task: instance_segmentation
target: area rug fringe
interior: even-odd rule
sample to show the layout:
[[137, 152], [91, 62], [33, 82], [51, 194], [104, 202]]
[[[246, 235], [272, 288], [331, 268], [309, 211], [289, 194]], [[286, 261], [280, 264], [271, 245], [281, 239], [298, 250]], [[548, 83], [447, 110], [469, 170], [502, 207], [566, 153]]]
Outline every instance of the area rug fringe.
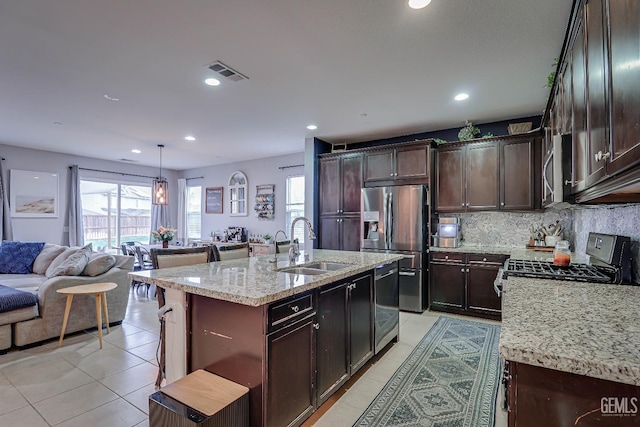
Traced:
[[354, 425], [360, 427], [403, 426], [491, 427], [495, 421], [495, 404], [498, 388], [500, 363], [498, 353], [500, 326], [491, 324], [445, 317], [440, 317]]

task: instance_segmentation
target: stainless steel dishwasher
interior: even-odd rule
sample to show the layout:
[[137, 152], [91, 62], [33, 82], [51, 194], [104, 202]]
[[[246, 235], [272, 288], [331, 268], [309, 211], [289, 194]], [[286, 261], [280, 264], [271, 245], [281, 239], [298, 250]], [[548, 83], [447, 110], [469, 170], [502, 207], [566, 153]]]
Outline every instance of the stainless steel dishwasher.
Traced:
[[391, 263], [380, 265], [375, 268], [374, 284], [375, 300], [375, 352], [376, 354], [390, 342], [395, 339], [397, 341], [399, 334], [399, 298], [398, 261]]

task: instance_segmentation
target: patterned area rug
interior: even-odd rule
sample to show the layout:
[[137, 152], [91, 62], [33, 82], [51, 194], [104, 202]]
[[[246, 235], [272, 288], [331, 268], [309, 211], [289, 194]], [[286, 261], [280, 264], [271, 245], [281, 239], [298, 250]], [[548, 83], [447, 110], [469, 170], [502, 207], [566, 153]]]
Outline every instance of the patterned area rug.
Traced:
[[499, 366], [498, 345], [501, 327], [484, 323], [441, 317], [429, 331], [356, 423], [355, 426], [404, 426], [465, 427], [494, 426], [495, 404], [499, 378]]

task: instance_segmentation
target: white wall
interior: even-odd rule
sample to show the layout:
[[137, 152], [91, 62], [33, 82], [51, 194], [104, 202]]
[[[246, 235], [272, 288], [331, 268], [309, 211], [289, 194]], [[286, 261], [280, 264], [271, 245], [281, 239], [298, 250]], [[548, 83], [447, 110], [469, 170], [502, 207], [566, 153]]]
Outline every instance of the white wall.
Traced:
[[[283, 229], [289, 236], [289, 230], [285, 230], [286, 176], [304, 174], [304, 167], [281, 169], [279, 167], [298, 165], [304, 165], [304, 152], [293, 154], [243, 162], [219, 165], [183, 171], [180, 177], [184, 178], [203, 177], [202, 179], [192, 179], [187, 182], [191, 186], [198, 185], [202, 186], [203, 193], [207, 187], [224, 187], [223, 198], [223, 214], [217, 214], [205, 213], [204, 198], [203, 194], [203, 209], [201, 227], [201, 239], [209, 239], [209, 233], [217, 230], [221, 231], [230, 226], [246, 227], [249, 233], [264, 234], [268, 233], [273, 236], [278, 229]], [[229, 216], [229, 201], [228, 180], [232, 173], [238, 170], [242, 171], [247, 176], [248, 184], [248, 216]], [[274, 220], [261, 220], [255, 217], [254, 206], [256, 191], [256, 185], [275, 184], [274, 215]]]
[[[148, 167], [121, 162], [116, 162], [71, 155], [24, 148], [0, 144], [0, 156], [5, 158], [4, 164], [5, 178], [10, 192], [10, 170], [13, 169], [42, 172], [59, 173], [59, 202], [58, 206], [59, 214], [58, 218], [12, 218], [14, 240], [29, 241], [42, 241], [60, 244], [68, 244], [68, 223], [67, 206], [69, 166], [76, 164], [81, 168], [86, 168], [150, 176], [157, 176], [159, 172], [158, 168]], [[108, 174], [80, 170], [80, 177], [125, 181], [132, 183], [142, 183], [150, 185], [152, 180], [148, 178]], [[171, 199], [171, 194], [177, 194], [177, 172], [163, 168], [163, 174], [168, 180], [170, 184], [170, 206], [172, 225], [177, 223], [177, 211], [175, 198]], [[96, 147], [97, 150], [107, 149], [104, 147]]]

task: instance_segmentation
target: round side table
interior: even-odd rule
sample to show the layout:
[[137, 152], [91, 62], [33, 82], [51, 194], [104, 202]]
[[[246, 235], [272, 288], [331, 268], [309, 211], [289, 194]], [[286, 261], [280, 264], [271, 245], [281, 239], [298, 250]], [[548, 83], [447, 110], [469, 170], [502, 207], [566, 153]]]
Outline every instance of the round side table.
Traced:
[[116, 288], [118, 284], [112, 282], [96, 283], [91, 284], [74, 286], [59, 289], [55, 292], [67, 295], [65, 310], [59, 343], [59, 347], [61, 347], [68, 320], [71, 305], [74, 295], [89, 295], [93, 294], [95, 297], [96, 317], [99, 337], [100, 349], [102, 349], [102, 316], [101, 311], [104, 312], [107, 333], [110, 333], [106, 296], [106, 292]]

